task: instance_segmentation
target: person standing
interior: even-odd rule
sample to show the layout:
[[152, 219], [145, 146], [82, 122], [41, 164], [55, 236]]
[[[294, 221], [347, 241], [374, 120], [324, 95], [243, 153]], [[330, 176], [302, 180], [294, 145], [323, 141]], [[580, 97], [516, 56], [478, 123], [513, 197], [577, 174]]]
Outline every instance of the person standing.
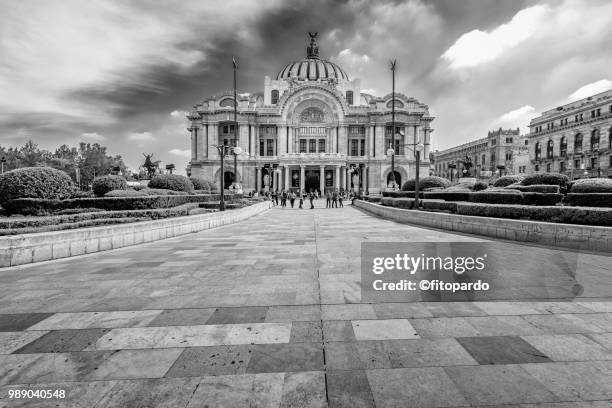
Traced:
[[289, 198], [290, 196], [290, 200], [291, 208], [294, 208], [294, 204], [295, 202], [296, 196], [295, 192], [291, 192]]
[[332, 195], [330, 191], [329, 190], [325, 193], [326, 199], [326, 208], [331, 208], [332, 202]]
[[287, 192], [284, 190], [282, 190], [281, 195], [281, 207], [286, 207], [287, 196]]
[[337, 189], [335, 189], [332, 194], [332, 208], [338, 208], [338, 196], [339, 194]]
[[305, 195], [303, 190], [300, 190], [299, 195], [299, 208], [302, 209], [303, 209], [304, 195]]
[[311, 189], [310, 192], [308, 196], [310, 203], [311, 206], [310, 209], [314, 209], [314, 206], [313, 201], [315, 198], [315, 194]]
[[338, 200], [340, 209], [341, 208], [343, 208], [343, 201], [344, 195], [344, 191], [342, 191], [339, 193]]

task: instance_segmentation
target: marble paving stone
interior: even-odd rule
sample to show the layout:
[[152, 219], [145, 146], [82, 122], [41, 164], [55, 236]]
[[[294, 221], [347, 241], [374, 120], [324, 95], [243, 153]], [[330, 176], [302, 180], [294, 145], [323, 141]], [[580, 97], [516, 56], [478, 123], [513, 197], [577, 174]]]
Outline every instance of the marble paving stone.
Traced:
[[543, 351], [535, 348], [529, 343], [517, 336], [490, 336], [486, 337], [465, 337], [456, 339], [478, 363], [482, 365], [495, 364], [543, 363], [551, 361]]
[[300, 371], [317, 371], [323, 369], [323, 352], [321, 343], [291, 343], [287, 344], [263, 344], [255, 345], [247, 369], [247, 373], [262, 373], [277, 372]]
[[128, 380], [116, 381], [114, 386], [107, 392], [103, 396], [99, 401], [97, 407], [119, 408], [123, 407], [130, 408], [167, 408], [186, 407], [201, 379], [193, 378], [164, 378], [160, 379]]
[[278, 407], [282, 399], [282, 390], [284, 378], [284, 373], [268, 373], [264, 374], [254, 374], [202, 377], [186, 408], [219, 407], [245, 408], [258, 407]]
[[48, 331], [22, 331], [20, 332], [0, 332], [0, 354], [9, 354], [44, 335], [48, 333]]
[[322, 342], [322, 338], [321, 321], [313, 321], [309, 322], [305, 321], [298, 321], [292, 323], [290, 342], [292, 343], [299, 342]]
[[160, 314], [161, 310], [146, 310], [144, 311], [128, 311], [106, 312], [57, 313], [38, 323], [30, 327], [28, 330], [58, 330], [77, 329], [130, 327], [145, 326], [152, 320]]
[[151, 378], [162, 378], [183, 351], [183, 349], [175, 348], [169, 348], [167, 349], [131, 350], [121, 350], [111, 355], [90, 373], [87, 377], [88, 380], [103, 380], [126, 379]]
[[523, 335], [530, 335], [545, 334], [546, 331], [530, 323], [521, 316], [504, 315], [502, 316], [466, 317], [465, 320], [468, 324], [478, 331], [481, 336], [500, 336]]
[[204, 308], [200, 309], [180, 309], [164, 310], [147, 325], [151, 327], [166, 326], [186, 326], [205, 325], [214, 312], [215, 308]]
[[607, 301], [603, 302], [578, 302], [578, 304], [586, 308], [596, 312], [605, 312], [612, 313], [612, 301]]
[[592, 310], [586, 307], [580, 302], [571, 302], [531, 302], [529, 306], [542, 314], [550, 314], [573, 313], [592, 313]]
[[431, 338], [464, 337], [471, 337], [478, 336], [480, 333], [473, 327], [469, 324], [465, 317], [456, 317], [450, 318], [445, 317], [441, 318], [435, 318], [415, 319], [409, 320], [418, 335], [422, 338]]
[[383, 342], [385, 348], [393, 368], [419, 367], [436, 366], [471, 365], [478, 364], [470, 354], [454, 339], [420, 339], [418, 340], [388, 340]]
[[433, 317], [433, 314], [423, 304], [415, 303], [382, 303], [372, 305], [378, 319], [388, 319], [411, 318]]
[[601, 327], [583, 320], [571, 318], [571, 315], [528, 315], [523, 318], [533, 325], [543, 330], [547, 333], [554, 334], [590, 333], [599, 333], [603, 332]]
[[285, 343], [290, 341], [291, 323], [257, 323], [255, 324], [216, 325], [188, 326], [178, 326], [113, 329], [98, 340], [95, 344], [88, 348], [92, 350], [155, 348], [187, 347], [250, 344]]
[[531, 302], [517, 302], [497, 301], [492, 302], [474, 302], [474, 305], [483, 310], [490, 315], [520, 315], [539, 314], [540, 312], [536, 308], [532, 307]]
[[321, 320], [321, 311], [319, 305], [307, 305], [303, 306], [273, 306], [269, 307], [265, 320], [267, 322], [284, 322], [307, 321]]
[[371, 304], [343, 304], [325, 305], [322, 305], [322, 320], [345, 320], [368, 319], [376, 319], [376, 314]]
[[584, 335], [587, 337], [595, 341], [600, 344], [608, 350], [612, 351], [612, 333], [599, 333], [597, 334], [590, 334]]
[[[23, 408], [47, 408], [51, 407], [74, 408], [94, 407], [101, 398], [116, 385], [116, 381], [97, 381], [93, 382], [69, 382], [19, 385], [11, 385], [0, 387], [0, 407]], [[48, 399], [24, 399], [18, 400], [14, 399], [8, 400], [8, 389], [17, 390], [64, 390], [66, 397], [63, 399], [58, 398]], [[7, 401], [7, 405], [2, 405], [2, 400]]]
[[[445, 367], [444, 370], [460, 390], [467, 402], [473, 405], [489, 405], [558, 402], [559, 398], [549, 391], [540, 383], [518, 365], [482, 365], [478, 366]], [[548, 364], [534, 364], [531, 366], [543, 366]]]
[[350, 371], [332, 371], [327, 374], [327, 392], [329, 400], [329, 408], [375, 408], [374, 400], [365, 370], [352, 370]]
[[326, 400], [326, 389], [325, 376], [323, 372], [307, 372], [285, 373], [284, 378], [280, 408], [306, 407], [319, 408], [325, 408], [328, 406]]
[[167, 377], [189, 377], [219, 375], [225, 375], [244, 374], [252, 354], [253, 346], [249, 345], [241, 345], [239, 346], [225, 346], [197, 347], [185, 349], [165, 375]]
[[0, 314], [0, 332], [7, 332], [20, 331], [24, 330], [45, 319], [52, 315], [51, 313], [18, 313], [16, 314]]
[[376, 407], [451, 407], [467, 405], [466, 401], [461, 393], [442, 368], [401, 368], [399, 369], [375, 370], [368, 370], [367, 375], [375, 402]]
[[346, 341], [354, 341], [356, 340], [351, 321], [323, 321], [323, 327], [322, 325], [324, 340], [325, 342]]
[[415, 339], [420, 337], [407, 319], [389, 319], [387, 320], [353, 320], [352, 323], [355, 336], [357, 340], [376, 340], [399, 339]]
[[29, 384], [68, 381], [80, 381], [114, 353], [112, 350], [103, 352], [50, 353], [44, 354], [15, 354], [0, 356], [0, 385], [9, 384]]
[[[474, 304], [467, 302], [429, 302], [420, 304], [423, 306], [431, 313], [433, 317], [454, 317], [477, 316], [485, 316], [488, 314], [483, 310]], [[430, 317], [428, 316], [416, 316], [419, 317]]]
[[555, 403], [533, 404], [520, 404], [519, 408], [612, 408], [612, 401], [580, 401], [578, 402], [565, 402]]
[[603, 400], [608, 400], [612, 399], [612, 362], [607, 361], [603, 362], [572, 362], [541, 364], [529, 364], [520, 366], [541, 384], [564, 401]]
[[80, 351], [92, 345], [105, 334], [109, 332], [109, 329], [87, 329], [83, 330], [62, 330], [52, 331], [38, 338], [30, 343], [13, 352], [16, 353], [29, 354], [36, 353], [62, 353], [74, 351]]
[[[359, 351], [356, 342], [332, 342], [325, 345], [326, 367], [331, 370], [360, 370], [365, 369], [366, 365], [361, 359]], [[391, 367], [390, 361], [387, 368]]]
[[612, 352], [596, 342], [583, 335], [577, 334], [571, 334], [567, 335], [553, 335], [531, 336], [523, 336], [524, 340], [548, 356], [554, 361], [582, 361], [605, 360], [612, 360]]
[[589, 313], [585, 313], [581, 314], [565, 314], [560, 316], [574, 320], [585, 322], [590, 325], [594, 325], [600, 328], [605, 332], [612, 332], [612, 313], [595, 313], [597, 314]]
[[264, 322], [265, 320], [268, 309], [267, 307], [230, 307], [226, 308], [218, 308], [212, 315], [206, 324], [229, 324], [252, 323], [257, 323]]

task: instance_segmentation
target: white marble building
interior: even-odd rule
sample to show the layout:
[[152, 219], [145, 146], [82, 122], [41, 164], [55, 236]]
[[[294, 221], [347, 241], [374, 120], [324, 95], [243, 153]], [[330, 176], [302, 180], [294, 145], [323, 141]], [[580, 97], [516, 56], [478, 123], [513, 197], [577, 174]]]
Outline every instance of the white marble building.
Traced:
[[[316, 37], [312, 35], [306, 58], [285, 65], [274, 78], [265, 77], [263, 94], [239, 94], [237, 104], [237, 128], [234, 122], [233, 92], [227, 92], [208, 98], [197, 104], [189, 114], [192, 154], [189, 168], [192, 175], [220, 182], [220, 157], [214, 145], [224, 144], [241, 147], [246, 154], [238, 156], [236, 169], [231, 154], [225, 161], [225, 186], [230, 185], [234, 174], [245, 190], [318, 189], [322, 191], [330, 188], [361, 190], [376, 193], [386, 188], [392, 180], [391, 158], [385, 154], [391, 144], [393, 94], [378, 97], [361, 92], [359, 79], [353, 79], [337, 64], [320, 58]], [[396, 181], [401, 184], [408, 178], [414, 177], [415, 170], [414, 143], [424, 143], [421, 165], [421, 174], [428, 174], [432, 127], [427, 105], [396, 91], [395, 96], [396, 152], [395, 161]], [[390, 71], [380, 73], [388, 76], [391, 84]]]

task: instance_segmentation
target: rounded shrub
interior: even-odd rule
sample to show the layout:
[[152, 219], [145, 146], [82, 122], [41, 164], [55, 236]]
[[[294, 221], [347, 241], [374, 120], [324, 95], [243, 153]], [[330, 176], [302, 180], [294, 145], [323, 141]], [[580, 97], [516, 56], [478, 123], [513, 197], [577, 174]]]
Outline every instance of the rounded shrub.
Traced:
[[523, 176], [513, 175], [505, 175], [507, 176], [502, 176], [497, 179], [492, 186], [497, 187], [505, 187], [510, 185], [519, 183], [523, 180]]
[[541, 174], [536, 174], [525, 177], [521, 182], [521, 184], [526, 186], [531, 185], [557, 185], [563, 188], [568, 183], [569, 179], [566, 175], [558, 173], [539, 173]]
[[[422, 190], [438, 187], [445, 188], [449, 187], [451, 183], [448, 179], [440, 177], [434, 176], [428, 176], [419, 179], [419, 189]], [[402, 191], [415, 191], [415, 179], [409, 179], [404, 183], [402, 187]]]
[[485, 190], [488, 188], [488, 184], [480, 181], [474, 184], [472, 188], [473, 191], [480, 191]]
[[55, 199], [62, 199], [69, 198], [75, 191], [75, 187], [70, 177], [63, 171], [48, 167], [27, 167], [25, 168], [15, 169], [0, 175], [0, 204], [13, 199], [24, 198]]
[[114, 190], [127, 190], [128, 187], [126, 179], [122, 176], [116, 175], [108, 175], [97, 177], [93, 180], [92, 187], [94, 194], [99, 197], [103, 196], [107, 193]]
[[211, 182], [201, 178], [191, 177], [189, 178], [193, 185], [195, 190], [206, 190], [210, 191], [211, 189]]
[[572, 183], [570, 191], [572, 193], [612, 193], [612, 179], [604, 178], [592, 178], [590, 179], [582, 179], [576, 180]]
[[157, 175], [152, 178], [147, 186], [151, 189], [165, 189], [169, 190], [186, 192], [190, 192], [194, 190], [194, 186], [190, 179], [184, 176], [180, 175], [168, 174], [163, 175]]

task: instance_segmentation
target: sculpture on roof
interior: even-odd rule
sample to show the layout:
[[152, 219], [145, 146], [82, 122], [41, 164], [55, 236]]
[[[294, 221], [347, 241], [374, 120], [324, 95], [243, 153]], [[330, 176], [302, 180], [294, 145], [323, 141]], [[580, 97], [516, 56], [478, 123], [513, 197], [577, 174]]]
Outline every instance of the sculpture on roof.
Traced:
[[308, 32], [308, 33], [310, 37], [310, 44], [307, 48], [307, 58], [319, 58], [319, 49], [317, 41], [318, 32], [312, 33]]

